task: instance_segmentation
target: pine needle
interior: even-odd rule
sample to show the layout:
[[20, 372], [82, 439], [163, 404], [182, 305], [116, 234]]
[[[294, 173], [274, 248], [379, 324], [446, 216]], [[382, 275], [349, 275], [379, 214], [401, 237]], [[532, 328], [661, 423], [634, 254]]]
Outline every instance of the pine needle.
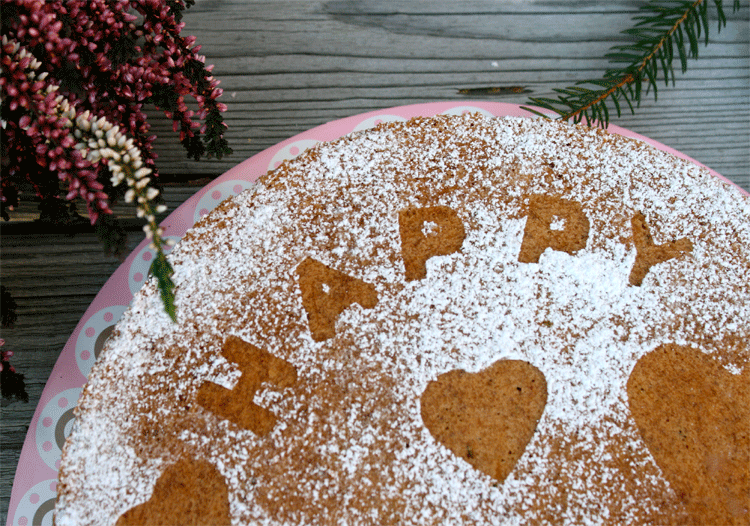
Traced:
[[[641, 8], [642, 14], [633, 18], [636, 25], [622, 32], [635, 40], [631, 43], [613, 46], [605, 56], [610, 62], [618, 67], [607, 70], [601, 79], [591, 79], [577, 82], [575, 86], [554, 90], [558, 95], [556, 99], [546, 98], [529, 98], [530, 102], [536, 106], [558, 114], [560, 120], [572, 120], [576, 123], [584, 121], [590, 126], [594, 124], [606, 128], [609, 122], [608, 102], [611, 101], [618, 117], [622, 117], [622, 106], [620, 102], [624, 100], [631, 112], [635, 113], [634, 105], [640, 105], [643, 95], [652, 91], [656, 101], [658, 92], [658, 82], [661, 76], [668, 87], [670, 80], [675, 83], [674, 62], [677, 57], [683, 74], [688, 70], [688, 59], [698, 58], [700, 38], [706, 46], [709, 41], [709, 19], [708, 0], [651, 0]], [[726, 25], [726, 16], [723, 10], [722, 0], [712, 0], [716, 8], [719, 32]], [[550, 116], [533, 108], [523, 107], [529, 112], [546, 118]], [[733, 12], [740, 8], [740, 0], [733, 0]]]

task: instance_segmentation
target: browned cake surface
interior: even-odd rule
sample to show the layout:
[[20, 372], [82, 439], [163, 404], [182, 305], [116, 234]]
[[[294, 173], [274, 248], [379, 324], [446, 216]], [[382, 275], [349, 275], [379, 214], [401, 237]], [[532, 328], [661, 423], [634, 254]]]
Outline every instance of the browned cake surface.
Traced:
[[255, 188], [222, 205], [194, 227], [173, 252], [178, 324], [168, 321], [153, 282], [138, 294], [108, 343], [79, 402], [76, 424], [63, 454], [56, 524], [536, 524], [748, 524], [750, 517], [748, 382], [750, 199], [699, 168], [642, 144], [602, 132], [542, 121], [461, 116], [389, 124], [312, 149], [265, 176]]
[[705, 524], [748, 524], [747, 507], [750, 484], [750, 371], [746, 368], [742, 375], [733, 375], [726, 371], [715, 361], [695, 349], [667, 344], [644, 356], [635, 366], [628, 383], [628, 395], [631, 411], [647, 446], [695, 522]]

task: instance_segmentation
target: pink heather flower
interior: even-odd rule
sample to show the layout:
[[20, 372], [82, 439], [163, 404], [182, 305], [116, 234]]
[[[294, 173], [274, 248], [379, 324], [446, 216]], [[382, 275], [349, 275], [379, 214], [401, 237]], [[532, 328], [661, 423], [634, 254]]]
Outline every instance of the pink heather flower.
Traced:
[[[181, 139], [196, 136], [202, 126], [195, 120], [226, 110], [214, 100], [219, 96], [210, 74], [211, 67], [205, 67], [194, 38], [179, 35], [185, 23], [177, 23], [170, 6], [159, 0], [3, 0], [3, 14], [12, 11], [15, 16], [3, 16], [0, 87], [3, 105], [12, 117], [5, 122], [2, 138], [7, 155], [5, 170], [12, 177], [27, 177], [42, 198], [50, 197], [55, 187], [44, 180], [59, 179], [68, 185], [67, 198], [79, 196], [85, 199], [92, 220], [101, 212], [109, 213], [108, 198], [96, 180], [109, 180], [105, 162], [90, 162], [73, 153], [76, 141], [71, 134], [70, 118], [57, 114], [60, 94], [79, 113], [85, 109], [120, 126], [142, 153], [142, 163], [156, 172], [155, 157], [151, 147], [155, 139], [142, 106], [145, 101], [160, 103], [164, 94], [171, 91], [178, 103], [160, 108], [174, 121], [174, 129]], [[49, 86], [61, 86], [59, 74], [71, 67], [76, 68], [80, 97], [70, 92], [48, 91]], [[205, 137], [205, 145], [222, 144], [221, 148], [207, 153], [219, 156], [229, 151], [222, 136], [223, 126], [217, 137]], [[185, 99], [189, 95], [198, 102], [198, 112], [189, 111]], [[4, 177], [0, 198], [4, 202], [2, 193], [14, 182]], [[205, 155], [203, 149], [189, 152], [191, 156]], [[139, 42], [131, 47], [121, 47], [126, 42]], [[202, 143], [189, 142], [190, 147], [195, 148]], [[184, 1], [175, 4], [184, 9]], [[142, 19], [140, 28], [134, 23]]]
[[[111, 213], [107, 187], [128, 181], [127, 197], [137, 206], [138, 216], [147, 218], [146, 232], [157, 251], [154, 267], [168, 314], [175, 319], [170, 266], [161, 248], [168, 245], [155, 221], [155, 213], [163, 210], [152, 203], [159, 193], [149, 185], [151, 173], [156, 176], [156, 158], [152, 146], [155, 138], [144, 110], [144, 103], [155, 105], [173, 122], [174, 130], [191, 157], [222, 156], [232, 152], [223, 136], [226, 128], [220, 116], [227, 106], [216, 101], [221, 92], [194, 38], [180, 35], [185, 25], [176, 18], [187, 5], [183, 0], [2, 0], [2, 53], [0, 57], [0, 103], [2, 107], [3, 176], [0, 182], [0, 209], [4, 217], [18, 201], [17, 183], [25, 178], [44, 202], [55, 202], [59, 195], [84, 201], [92, 224], [103, 214]], [[197, 111], [190, 110], [186, 97], [196, 100]]]
[[[6, 351], [0, 351], [0, 371], [4, 370], [3, 369], [3, 362], [8, 362], [9, 360], [14, 354], [12, 351]], [[5, 344], [5, 339], [0, 339], [0, 348]], [[15, 372], [14, 366], [10, 366], [9, 369], [11, 372]]]

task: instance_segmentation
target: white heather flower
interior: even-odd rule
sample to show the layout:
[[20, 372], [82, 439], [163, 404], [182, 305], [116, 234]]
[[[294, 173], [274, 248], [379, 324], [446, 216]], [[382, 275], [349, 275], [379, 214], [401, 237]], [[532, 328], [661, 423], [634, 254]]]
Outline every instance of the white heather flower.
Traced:
[[[82, 156], [94, 165], [104, 160], [110, 172], [110, 180], [115, 187], [125, 180], [128, 186], [124, 198], [127, 203], [137, 202], [136, 213], [139, 218], [145, 218], [148, 222], [143, 228], [147, 238], [155, 240], [150, 246], [160, 251], [162, 246], [174, 246], [174, 241], [160, 239], [164, 231], [156, 225], [155, 213], [162, 213], [167, 211], [165, 204], [153, 207], [149, 204], [160, 194], [156, 188], [150, 187], [152, 169], [144, 166], [140, 149], [136, 146], [134, 140], [121, 131], [121, 127], [110, 122], [103, 116], [96, 118], [89, 109], [77, 114], [75, 105], [63, 95], [58, 93], [60, 85], [50, 84], [45, 87], [43, 94], [48, 97], [53, 94], [54, 107], [52, 111], [53, 115], [62, 121], [63, 127], [72, 128], [69, 132], [76, 140], [73, 147], [81, 152]], [[21, 58], [32, 57], [26, 69], [29, 79], [44, 80], [48, 75], [46, 71], [38, 74], [34, 72], [42, 65], [32, 54], [18, 43], [2, 36], [3, 48], [11, 43], [14, 54], [18, 53]], [[7, 123], [0, 118], [0, 124], [4, 129]]]
[[87, 117], [88, 109], [86, 112], [78, 117], [76, 121], [77, 127], [83, 132], [88, 132], [91, 128], [91, 124]]
[[139, 168], [134, 174], [134, 178], [137, 179], [141, 179], [145, 177], [151, 173], [151, 170], [148, 168]]

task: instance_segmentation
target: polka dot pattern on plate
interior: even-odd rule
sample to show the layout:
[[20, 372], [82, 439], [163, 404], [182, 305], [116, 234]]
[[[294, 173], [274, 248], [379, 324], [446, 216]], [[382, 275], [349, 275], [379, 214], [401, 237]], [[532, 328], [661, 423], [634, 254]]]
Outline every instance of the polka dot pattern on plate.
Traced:
[[[129, 270], [129, 285], [131, 294], [134, 295], [146, 281], [148, 276], [149, 270], [156, 252], [147, 245], [140, 250], [133, 261]], [[171, 239], [176, 242], [181, 238], [177, 236], [166, 236], [165, 239]], [[166, 246], [164, 251], [168, 254], [172, 247]]]
[[74, 419], [73, 410], [83, 388], [72, 388], [59, 393], [46, 404], [36, 424], [36, 435], [37, 449], [42, 460], [52, 469], [58, 470], [62, 449], [66, 438], [70, 432]]
[[360, 131], [372, 128], [382, 123], [387, 122], [406, 121], [407, 119], [403, 117], [395, 115], [384, 114], [382, 115], [377, 115], [360, 122], [352, 131]]
[[52, 524], [54, 505], [56, 495], [57, 483], [57, 479], [50, 479], [38, 483], [31, 488], [27, 492], [21, 499], [16, 509], [13, 521], [8, 523], [11, 526], [51, 526]]
[[81, 373], [85, 377], [87, 377], [107, 338], [126, 309], [126, 305], [114, 305], [100, 310], [92, 315], [87, 322], [83, 330], [79, 333], [75, 350], [76, 362]]
[[[24, 468], [17, 470], [12, 498], [8, 510], [9, 525], [25, 526], [52, 523], [52, 504], [56, 487], [56, 480], [43, 480], [50, 475], [45, 463], [57, 471], [59, 459], [59, 447], [56, 434], [60, 424], [62, 436], [73, 422], [71, 408], [76, 403], [80, 390], [70, 389], [73, 385], [83, 385], [83, 378], [78, 374], [88, 375], [99, 350], [126, 307], [115, 305], [100, 310], [91, 317], [78, 334], [68, 340], [56, 367], [61, 364], [66, 367], [61, 374], [64, 381], [49, 381], [42, 398], [62, 392], [45, 405], [44, 411], [38, 411], [31, 423], [23, 454], [29, 453]], [[497, 103], [473, 103], [461, 101], [465, 104], [446, 109], [454, 104], [429, 104], [383, 110], [326, 124], [324, 132], [314, 128], [294, 137], [289, 144], [274, 146], [250, 162], [246, 168], [221, 177], [209, 185], [202, 194], [199, 206], [194, 207], [191, 201], [182, 205], [169, 216], [172, 223], [190, 224], [210, 211], [231, 193], [235, 195], [252, 186], [257, 174], [276, 167], [284, 160], [295, 157], [308, 148], [318, 143], [321, 136], [330, 138], [365, 129], [390, 120], [403, 120], [420, 115], [433, 115], [440, 111], [446, 114], [460, 114], [466, 112], [478, 112], [487, 115], [521, 114], [517, 105]], [[117, 296], [111, 292], [129, 287], [131, 293], [135, 294], [145, 281], [155, 252], [139, 248], [135, 259], [129, 265], [122, 265], [100, 293], [106, 298]], [[535, 118], [532, 114], [525, 112], [526, 117]], [[388, 112], [400, 113], [404, 118]], [[117, 299], [120, 303], [129, 300]], [[169, 237], [177, 241], [179, 237]], [[245, 177], [249, 180], [236, 180]]]
[[240, 180], [228, 180], [209, 188], [200, 199], [196, 207], [193, 220], [196, 222], [202, 217], [206, 215], [228, 197], [232, 197], [253, 186], [252, 182]]
[[494, 117], [494, 114], [484, 109], [478, 107], [472, 106], [458, 106], [445, 111], [441, 114], [450, 115], [460, 115], [470, 113], [478, 113], [488, 117]]
[[295, 158], [299, 154], [320, 142], [312, 139], [305, 139], [303, 140], [299, 140], [286, 145], [277, 152], [272, 158], [268, 166], [269, 171], [277, 168], [283, 161]]

